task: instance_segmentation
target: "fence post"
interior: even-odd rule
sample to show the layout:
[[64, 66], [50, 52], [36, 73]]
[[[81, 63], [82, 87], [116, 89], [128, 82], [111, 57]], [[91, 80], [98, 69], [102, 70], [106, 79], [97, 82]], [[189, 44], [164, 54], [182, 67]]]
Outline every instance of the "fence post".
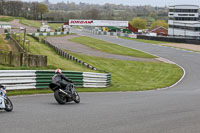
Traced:
[[47, 56], [43, 57], [45, 58], [45, 65], [42, 66], [46, 67], [47, 65]]
[[9, 64], [12, 65], [12, 54], [13, 56], [12, 51], [10, 51], [10, 55], [9, 53], [10, 59]]
[[27, 45], [28, 43], [28, 52], [30, 52], [30, 41], [28, 41]]
[[28, 54], [28, 67], [30, 67], [30, 63], [31, 59], [30, 60], [31, 56], [32, 55]]
[[20, 66], [23, 66], [23, 55], [25, 54], [21, 53], [20, 56]]

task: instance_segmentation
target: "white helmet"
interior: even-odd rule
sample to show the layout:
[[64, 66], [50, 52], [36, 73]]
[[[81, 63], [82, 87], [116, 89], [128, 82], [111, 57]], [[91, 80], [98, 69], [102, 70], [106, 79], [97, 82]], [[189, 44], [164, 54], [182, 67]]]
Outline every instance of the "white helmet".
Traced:
[[62, 73], [62, 70], [61, 69], [57, 69], [56, 68], [55, 73]]

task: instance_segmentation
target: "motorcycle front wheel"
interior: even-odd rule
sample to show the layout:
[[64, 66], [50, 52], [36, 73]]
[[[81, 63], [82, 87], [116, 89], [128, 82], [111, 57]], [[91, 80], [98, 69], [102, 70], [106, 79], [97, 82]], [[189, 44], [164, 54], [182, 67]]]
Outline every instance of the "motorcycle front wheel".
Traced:
[[74, 95], [75, 95], [74, 103], [75, 102], [76, 103], [80, 103], [80, 97], [78, 93], [76, 91]]
[[66, 100], [66, 95], [59, 91], [60, 90], [55, 90], [54, 92], [54, 96], [56, 100], [59, 104], [65, 104], [67, 99]]
[[5, 111], [10, 112], [13, 110], [13, 105], [11, 101], [8, 97], [6, 97], [5, 102]]

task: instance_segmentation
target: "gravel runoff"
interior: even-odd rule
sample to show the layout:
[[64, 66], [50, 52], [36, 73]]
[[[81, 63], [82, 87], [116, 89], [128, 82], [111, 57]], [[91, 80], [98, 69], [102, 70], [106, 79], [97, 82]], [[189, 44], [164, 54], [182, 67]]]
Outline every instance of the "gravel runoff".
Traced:
[[160, 44], [166, 46], [170, 46], [174, 47], [187, 49], [195, 51], [200, 51], [200, 45], [190, 44], [184, 44], [174, 43], [171, 43], [167, 44]]

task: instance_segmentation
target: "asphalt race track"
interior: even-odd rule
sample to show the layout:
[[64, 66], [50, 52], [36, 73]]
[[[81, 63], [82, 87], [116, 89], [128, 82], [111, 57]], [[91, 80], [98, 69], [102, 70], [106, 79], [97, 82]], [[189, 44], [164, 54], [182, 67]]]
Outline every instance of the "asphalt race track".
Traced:
[[132, 92], [95, 93], [80, 93], [81, 100], [81, 104], [70, 103], [66, 105], [58, 105], [54, 99], [53, 94], [15, 97], [10, 97], [14, 105], [14, 112], [8, 113], [0, 110], [0, 133], [199, 133], [200, 131], [200, 53], [191, 52], [168, 47], [164, 47], [121, 39], [114, 37], [93, 35], [88, 33], [83, 33], [79, 31], [73, 31], [77, 33], [90, 36], [125, 46], [142, 50], [168, 59], [182, 66], [186, 72], [185, 78], [178, 84], [172, 88], [156, 91]]

